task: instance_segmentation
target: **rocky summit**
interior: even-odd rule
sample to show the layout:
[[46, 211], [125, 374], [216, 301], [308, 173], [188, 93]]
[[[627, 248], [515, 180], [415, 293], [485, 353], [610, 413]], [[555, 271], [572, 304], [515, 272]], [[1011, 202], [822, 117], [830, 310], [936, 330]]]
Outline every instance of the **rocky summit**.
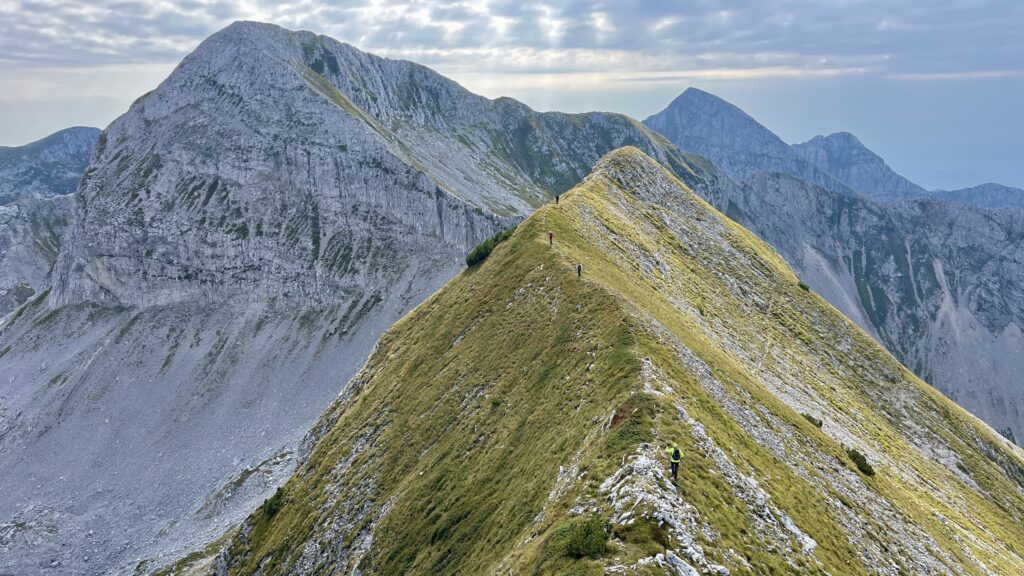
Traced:
[[[659, 164], [633, 147], [610, 153], [580, 185], [531, 216], [480, 265], [465, 271], [387, 331], [370, 359], [307, 436], [301, 462], [292, 478], [223, 540], [166, 568], [173, 574], [447, 573], [616, 574], [1017, 574], [1024, 569], [1024, 452], [924, 383], [822, 298], [800, 286], [799, 278], [768, 245], [713, 209]], [[682, 449], [678, 481], [669, 475], [669, 446]]]
[[875, 200], [890, 201], [927, 195], [926, 190], [903, 177], [890, 168], [883, 159], [863, 145], [857, 137], [847, 132], [840, 132], [825, 136], [817, 136], [806, 142], [791, 146], [799, 157], [829, 173], [856, 190]]
[[[300, 438], [365, 360], [382, 332], [461, 269], [468, 250], [582, 178], [602, 155], [619, 146], [634, 144], [680, 174], [690, 174], [685, 159], [667, 140], [623, 115], [538, 113], [515, 100], [482, 98], [420, 65], [376, 57], [326, 37], [241, 21], [206, 39], [157, 89], [141, 97], [99, 136], [92, 161], [82, 176], [65, 230], [53, 225], [52, 268], [14, 298], [23, 303], [0, 323], [0, 461], [7, 482], [0, 500], [0, 572], [122, 573], [148, 570], [196, 544], [214, 539], [270, 494], [294, 467]], [[20, 229], [37, 229], [20, 215]]]
[[709, 93], [696, 88], [688, 88], [660, 112], [643, 120], [646, 126], [664, 135], [683, 151], [699, 155], [711, 160], [720, 169], [733, 178], [741, 181], [754, 174], [762, 172], [780, 172], [792, 174], [831, 190], [847, 194], [856, 194], [852, 188], [831, 174], [805, 159], [780, 138], [737, 107]]

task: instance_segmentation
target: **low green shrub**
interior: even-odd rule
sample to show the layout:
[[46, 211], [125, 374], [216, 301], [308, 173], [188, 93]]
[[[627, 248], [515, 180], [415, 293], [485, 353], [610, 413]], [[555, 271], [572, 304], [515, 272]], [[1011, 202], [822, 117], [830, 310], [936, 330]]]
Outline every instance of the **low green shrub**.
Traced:
[[823, 424], [823, 421], [807, 413], [800, 414], [809, 422], [818, 428], [821, 428]]
[[798, 283], [799, 288], [800, 288], [805, 291], [810, 291], [810, 286], [803, 281], [801, 279]]
[[860, 471], [867, 476], [872, 476], [876, 473], [865, 456], [857, 450], [853, 448], [848, 448], [847, 453], [849, 457]]
[[263, 506], [262, 506], [264, 515], [268, 518], [272, 518], [280, 511], [284, 504], [285, 498], [283, 489], [279, 487], [273, 496], [264, 501]]
[[573, 558], [598, 558], [607, 553], [608, 549], [607, 543], [609, 536], [604, 520], [597, 516], [573, 518], [563, 525], [554, 530], [548, 540], [547, 545], [552, 551], [560, 555]]
[[470, 267], [480, 263], [486, 259], [497, 245], [511, 237], [515, 229], [514, 226], [508, 229], [500, 231], [493, 236], [477, 246], [466, 255], [466, 264]]

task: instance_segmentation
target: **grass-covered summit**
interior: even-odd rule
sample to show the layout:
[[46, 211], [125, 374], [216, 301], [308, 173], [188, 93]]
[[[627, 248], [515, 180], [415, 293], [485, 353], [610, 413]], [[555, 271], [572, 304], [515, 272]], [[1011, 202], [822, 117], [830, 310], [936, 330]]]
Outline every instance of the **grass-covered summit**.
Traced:
[[[627, 147], [607, 155], [581, 185], [531, 216], [479, 266], [465, 271], [388, 331], [363, 369], [310, 433], [305, 461], [277, 496], [250, 516], [213, 564], [230, 574], [603, 574], [607, 573], [680, 574], [1014, 574], [1024, 572], [1024, 454], [914, 376], [821, 298], [800, 288], [796, 277], [767, 245], [708, 206], [653, 160]], [[665, 447], [674, 440], [684, 449], [678, 488], [670, 482]], [[860, 472], [851, 455], [860, 454], [875, 474]]]

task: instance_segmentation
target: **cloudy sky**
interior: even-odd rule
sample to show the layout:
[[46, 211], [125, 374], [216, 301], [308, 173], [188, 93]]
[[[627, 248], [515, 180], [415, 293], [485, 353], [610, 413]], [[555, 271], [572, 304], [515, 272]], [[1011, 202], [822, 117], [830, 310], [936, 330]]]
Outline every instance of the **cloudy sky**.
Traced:
[[956, 188], [992, 180], [1024, 188], [1024, 3], [1020, 0], [828, 0], [563, 1], [501, 0], [479, 1], [271, 0], [0, 0], [0, 145], [20, 145], [68, 125], [106, 125], [140, 95], [156, 86], [180, 59], [208, 35], [237, 19], [258, 20], [329, 35], [377, 54], [414, 60], [432, 67], [487, 97], [511, 96], [541, 110], [613, 110], [644, 118], [660, 109], [689, 85], [726, 97], [791, 143], [838, 130], [852, 131], [896, 169], [928, 188]]

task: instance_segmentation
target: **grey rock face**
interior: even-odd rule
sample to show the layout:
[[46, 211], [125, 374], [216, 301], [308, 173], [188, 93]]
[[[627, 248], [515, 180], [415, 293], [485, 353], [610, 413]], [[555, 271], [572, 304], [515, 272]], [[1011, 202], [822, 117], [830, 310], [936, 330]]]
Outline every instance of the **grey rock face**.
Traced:
[[831, 190], [849, 194], [855, 194], [846, 184], [803, 158], [780, 138], [737, 107], [713, 95], [695, 88], [688, 88], [662, 111], [643, 120], [646, 126], [664, 135], [682, 151], [699, 155], [712, 160], [723, 172], [740, 181], [758, 172], [780, 172], [793, 174]]
[[74, 199], [70, 196], [57, 196], [52, 198], [24, 198], [0, 207], [0, 315], [6, 314], [48, 288], [50, 275], [68, 227], [73, 216]]
[[941, 190], [929, 191], [905, 178], [894, 171], [876, 154], [867, 148], [851, 133], [841, 132], [825, 136], [817, 136], [805, 143], [793, 145], [793, 149], [805, 160], [828, 172], [869, 198], [881, 202], [892, 202], [907, 199], [927, 199], [968, 204], [984, 208], [1024, 208], [1024, 190], [992, 183], [951, 191]]
[[99, 129], [86, 127], [74, 127], [59, 131], [38, 141], [19, 147], [0, 147], [0, 205], [8, 204], [20, 198], [43, 198], [73, 193], [85, 168], [89, 162], [92, 149], [99, 134]]
[[893, 171], [881, 158], [863, 145], [854, 135], [847, 132], [840, 132], [825, 136], [816, 136], [805, 143], [792, 145], [793, 150], [804, 160], [822, 169], [870, 198], [881, 201], [891, 201], [900, 199], [927, 195], [927, 191]]
[[[488, 100], [419, 65], [375, 57], [327, 38], [243, 21], [206, 39], [156, 90], [144, 96], [103, 132], [75, 199], [74, 219], [55, 265], [50, 296], [30, 301], [0, 324], [0, 469], [17, 471], [0, 501], [0, 522], [13, 536], [0, 544], [0, 571], [31, 572], [56, 559], [71, 573], [105, 573], [147, 569], [212, 539], [263, 499], [292, 470], [300, 437], [361, 365], [382, 331], [458, 272], [468, 249], [583, 177], [604, 152], [633, 143], [681, 174], [691, 174], [683, 156], [663, 138], [623, 115], [538, 113], [511, 99]], [[55, 529], [28, 533], [19, 528], [28, 515]]]
[[88, 162], [100, 130], [92, 128], [68, 128], [38, 141], [21, 147], [0, 147], [0, 315], [6, 314], [49, 286], [49, 278], [65, 234], [72, 218], [74, 203], [71, 197]]

